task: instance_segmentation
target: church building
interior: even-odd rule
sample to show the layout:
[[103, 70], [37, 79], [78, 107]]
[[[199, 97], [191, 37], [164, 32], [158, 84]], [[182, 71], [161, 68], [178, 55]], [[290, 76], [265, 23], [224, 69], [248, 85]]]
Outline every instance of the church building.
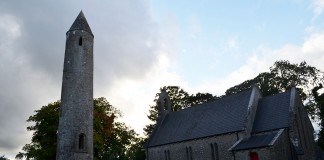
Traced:
[[190, 107], [176, 112], [172, 112], [171, 103], [166, 91], [161, 92], [157, 103], [159, 110], [159, 116], [156, 127], [150, 136], [146, 146], [147, 160], [315, 160], [315, 150], [314, 131], [313, 127], [302, 102], [295, 87], [292, 87], [289, 91], [270, 96], [262, 97], [258, 87], [256, 85], [250, 89], [212, 101]]

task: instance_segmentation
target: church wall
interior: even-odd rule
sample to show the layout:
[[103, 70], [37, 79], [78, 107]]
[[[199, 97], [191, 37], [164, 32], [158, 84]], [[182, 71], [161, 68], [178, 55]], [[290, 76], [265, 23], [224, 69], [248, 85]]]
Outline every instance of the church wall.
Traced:
[[288, 130], [286, 130], [280, 135], [282, 136], [278, 137], [276, 141], [270, 149], [271, 152], [273, 152], [273, 156], [275, 160], [276, 159], [280, 160], [280, 159], [284, 160], [288, 160], [292, 159], [292, 155], [293, 153], [290, 144], [291, 144], [289, 138], [288, 134]]
[[[234, 160], [233, 153], [227, 150], [238, 140], [243, 137], [243, 133], [233, 133], [229, 134], [226, 134], [218, 136], [200, 139], [182, 142], [171, 144], [160, 146], [148, 148], [148, 160], [166, 160], [164, 159], [173, 160], [191, 160], [190, 154], [194, 160], [213, 160], [212, 149], [212, 144], [215, 150], [217, 143], [218, 148], [218, 152], [214, 150], [214, 154], [215, 160], [218, 160], [216, 154], [218, 153], [219, 160]], [[170, 155], [170, 159], [168, 159], [168, 155]], [[189, 153], [192, 152], [192, 154]]]
[[315, 159], [315, 143], [313, 133], [312, 134], [313, 128], [309, 125], [311, 125], [310, 121], [305, 109], [302, 107], [304, 107], [301, 101], [296, 100], [296, 112], [295, 123], [293, 123], [297, 126], [299, 138], [300, 138], [301, 146], [303, 149], [304, 155], [300, 155], [298, 159], [305, 160]]
[[[278, 137], [273, 145], [268, 147], [251, 149], [246, 150], [238, 151], [235, 152], [235, 159], [238, 160], [250, 160], [250, 154], [252, 153], [256, 153], [258, 156], [260, 160], [287, 160], [291, 159], [290, 145], [288, 133], [286, 130], [281, 134], [282, 135]], [[260, 133], [263, 134], [267, 134], [270, 132], [266, 132], [264, 133]]]
[[266, 147], [268, 148], [263, 148], [247, 150], [239, 151], [235, 152], [235, 160], [250, 160], [250, 154], [254, 153], [258, 153], [257, 154], [260, 160], [274, 160], [273, 156], [274, 156], [272, 151], [270, 147]]

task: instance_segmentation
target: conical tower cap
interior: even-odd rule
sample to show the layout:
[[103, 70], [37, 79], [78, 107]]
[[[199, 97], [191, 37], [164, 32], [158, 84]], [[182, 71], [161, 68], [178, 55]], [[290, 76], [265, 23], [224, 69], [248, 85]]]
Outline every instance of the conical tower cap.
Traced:
[[70, 28], [68, 32], [76, 30], [82, 30], [87, 32], [91, 34], [92, 36], [93, 34], [87, 21], [82, 11], [81, 10], [79, 14]]

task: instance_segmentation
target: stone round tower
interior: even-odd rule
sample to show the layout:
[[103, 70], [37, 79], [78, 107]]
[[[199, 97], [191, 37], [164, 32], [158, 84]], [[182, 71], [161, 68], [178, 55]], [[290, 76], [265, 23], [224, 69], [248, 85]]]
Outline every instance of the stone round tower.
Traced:
[[57, 160], [93, 160], [93, 41], [94, 37], [84, 15], [81, 11], [69, 30], [66, 34], [66, 43], [64, 63], [62, 88], [61, 99], [61, 104], [59, 122], [58, 138], [57, 143]]

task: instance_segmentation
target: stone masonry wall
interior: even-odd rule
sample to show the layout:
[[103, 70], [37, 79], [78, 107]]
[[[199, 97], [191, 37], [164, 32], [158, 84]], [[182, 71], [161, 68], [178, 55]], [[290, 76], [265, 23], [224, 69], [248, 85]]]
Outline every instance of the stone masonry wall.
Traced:
[[302, 150], [303, 148], [304, 155], [299, 156], [299, 159], [304, 160], [310, 160], [315, 159], [315, 143], [313, 133], [313, 129], [310, 122], [308, 115], [302, 103], [300, 103], [302, 102], [297, 100], [296, 104], [297, 110], [296, 108], [295, 124], [298, 130], [298, 134], [300, 139]]
[[285, 129], [283, 133], [282, 133], [280, 137], [279, 136], [275, 143], [271, 148], [271, 152], [273, 152], [273, 158], [279, 160], [288, 160], [292, 159], [292, 154], [291, 143], [289, 139], [288, 132], [289, 131]]
[[270, 148], [262, 148], [260, 149], [253, 149], [249, 150], [239, 151], [235, 153], [235, 159], [238, 160], [250, 160], [250, 154], [253, 153], [257, 153], [260, 160], [275, 160], [271, 158], [274, 156], [272, 155], [271, 150]]
[[[168, 159], [168, 153], [171, 160], [184, 160], [191, 159], [188, 155], [190, 152], [189, 148], [191, 147], [192, 153], [192, 160], [213, 160], [212, 149], [211, 144], [217, 144], [218, 148], [219, 160], [234, 160], [233, 153], [228, 150], [235, 142], [243, 136], [243, 132], [237, 133], [226, 134], [218, 136], [200, 139], [189, 141], [182, 142], [166, 145], [154, 147], [148, 149], [148, 160], [163, 160]], [[216, 160], [216, 156], [215, 159]]]
[[82, 30], [75, 30], [67, 32], [66, 48], [65, 53], [63, 76], [61, 100], [61, 105], [59, 126], [58, 139], [57, 160], [70, 160], [77, 159], [79, 160], [92, 159], [93, 151], [93, 35]]

